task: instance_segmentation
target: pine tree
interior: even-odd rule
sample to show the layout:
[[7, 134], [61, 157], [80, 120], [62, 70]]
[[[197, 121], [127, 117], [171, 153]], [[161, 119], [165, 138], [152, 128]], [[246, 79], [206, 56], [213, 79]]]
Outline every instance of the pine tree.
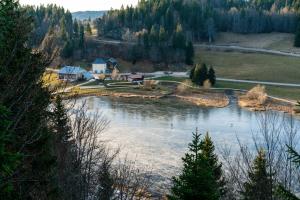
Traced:
[[208, 72], [207, 67], [205, 63], [204, 62], [201, 66], [201, 68], [200, 68], [198, 76], [199, 76], [199, 83], [202, 87], [205, 80], [206, 81], [208, 78]]
[[88, 35], [92, 35], [92, 30], [89, 22], [86, 27], [86, 31]]
[[46, 87], [42, 83], [41, 78], [48, 63], [43, 58], [44, 56], [35, 52], [26, 45], [29, 39], [29, 36], [32, 31], [31, 27], [32, 21], [16, 1], [12, 0], [1, 0], [0, 5], [0, 47], [1, 51], [0, 56], [0, 67], [1, 71], [0, 76], [0, 104], [9, 109], [10, 113], [9, 118], [10, 124], [7, 130], [13, 139], [9, 146], [9, 153], [18, 152], [22, 156], [16, 170], [13, 171], [13, 176], [9, 176], [7, 181], [13, 182], [11, 189], [11, 197], [1, 197], [1, 199], [55, 199], [57, 196], [57, 184], [55, 173], [55, 158], [53, 154], [53, 135], [48, 125], [49, 117], [50, 93]]
[[189, 200], [193, 199], [206, 200], [214, 200], [219, 199], [220, 195], [219, 196], [218, 185], [214, 177], [214, 173], [210, 167], [208, 161], [201, 152], [201, 148], [202, 144], [201, 145], [200, 135], [197, 130], [193, 135], [193, 141], [189, 145], [189, 151], [182, 160], [183, 160], [183, 170], [178, 178], [173, 177], [173, 186], [171, 190], [171, 195], [169, 195], [169, 200]]
[[78, 183], [78, 179], [80, 172], [74, 164], [76, 163], [76, 150], [74, 142], [72, 137], [73, 135], [68, 115], [66, 110], [63, 104], [61, 97], [58, 95], [55, 100], [54, 104], [54, 109], [52, 113], [52, 128], [55, 135], [55, 143], [54, 147], [57, 163], [58, 186], [63, 193], [60, 195], [64, 197], [63, 199], [67, 199], [72, 196], [76, 196], [78, 194], [74, 194], [74, 189], [79, 188]]
[[218, 156], [214, 153], [215, 149], [215, 147], [208, 133], [207, 133], [204, 138], [201, 142], [201, 147], [200, 145], [201, 152], [203, 155], [204, 159], [206, 159], [210, 168], [211, 169], [212, 169], [215, 180], [218, 184], [219, 192], [221, 194], [225, 194], [226, 190], [225, 185], [225, 180], [223, 174], [222, 168], [222, 164], [218, 162]]
[[208, 78], [212, 86], [214, 86], [216, 83], [216, 77], [215, 72], [212, 66], [210, 66], [208, 73]]
[[79, 37], [79, 25], [77, 19], [75, 19], [73, 24], [73, 28], [74, 36], [76, 39]]
[[62, 99], [60, 95], [58, 95], [55, 100], [54, 106], [55, 106], [52, 114], [53, 120], [53, 124], [54, 132], [59, 140], [63, 142], [64, 143], [66, 143], [71, 140], [72, 136], [72, 133], [68, 116], [67, 115], [65, 108], [63, 104]]
[[186, 45], [186, 40], [185, 36], [183, 32], [183, 29], [181, 24], [177, 24], [176, 30], [174, 34], [173, 35], [173, 48], [184, 49], [185, 49]]
[[185, 51], [185, 63], [188, 65], [193, 65], [194, 61], [193, 62], [194, 56], [194, 49], [193, 45], [191, 41], [189, 41]]
[[0, 161], [1, 159], [0, 166], [0, 199], [7, 199], [11, 197], [12, 189], [14, 184], [10, 181], [6, 181], [9, 176], [11, 176], [20, 162], [21, 155], [20, 155], [16, 152], [12, 152], [9, 148], [9, 147], [13, 141], [13, 134], [8, 131], [7, 131], [11, 123], [9, 119], [10, 113], [7, 108], [1, 105], [0, 106]]
[[194, 65], [190, 72], [189, 78], [192, 80], [194, 76], [195, 72], [196, 66]]
[[241, 192], [243, 199], [248, 200], [271, 200], [272, 198], [272, 193], [271, 176], [267, 171], [267, 162], [265, 154], [263, 150], [261, 150], [263, 149], [259, 150], [258, 154], [254, 160], [252, 170], [251, 168], [248, 172], [248, 181], [244, 183], [244, 191]]
[[79, 29], [79, 48], [83, 49], [85, 44], [85, 40], [84, 27], [82, 24], [80, 24]]
[[159, 35], [159, 41], [160, 45], [164, 43], [167, 39], [166, 31], [165, 30], [163, 26], [160, 26]]
[[64, 15], [60, 21], [60, 27], [61, 31], [60, 29], [61, 38], [64, 40], [67, 40], [66, 24], [66, 21]]
[[201, 66], [198, 64], [196, 64], [196, 65], [192, 70], [190, 75], [192, 76], [191, 78], [192, 82], [198, 85], [200, 85], [200, 70]]
[[73, 56], [73, 52], [74, 48], [73, 43], [71, 40], [68, 40], [65, 44], [64, 46], [61, 54], [63, 58], [71, 58], [69, 57]]
[[299, 20], [296, 31], [295, 35], [294, 46], [296, 47], [300, 47], [300, 20]]

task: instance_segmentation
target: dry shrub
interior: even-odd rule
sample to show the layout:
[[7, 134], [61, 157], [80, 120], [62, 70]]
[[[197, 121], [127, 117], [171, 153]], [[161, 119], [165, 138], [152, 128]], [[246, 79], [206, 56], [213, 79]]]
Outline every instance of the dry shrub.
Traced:
[[210, 89], [212, 85], [211, 84], [210, 80], [208, 79], [204, 81], [203, 86], [204, 89]]
[[118, 80], [119, 78], [119, 70], [115, 69], [112, 71], [111, 79], [112, 77], [112, 80]]
[[98, 74], [98, 78], [101, 80], [104, 80], [106, 78], [105, 74], [101, 74], [99, 76]]
[[143, 85], [144, 89], [150, 89], [148, 90], [155, 89], [158, 83], [158, 81], [154, 80], [144, 80], [144, 81]]
[[265, 90], [265, 87], [260, 85], [258, 85], [256, 86], [250, 90], [249, 90], [245, 96], [248, 100], [251, 100], [258, 101], [258, 103], [263, 104], [265, 103], [268, 97], [268, 96]]
[[182, 93], [183, 93], [187, 92], [190, 87], [188, 87], [193, 85], [193, 84], [191, 80], [186, 80], [184, 81], [180, 84], [177, 86], [177, 92]]

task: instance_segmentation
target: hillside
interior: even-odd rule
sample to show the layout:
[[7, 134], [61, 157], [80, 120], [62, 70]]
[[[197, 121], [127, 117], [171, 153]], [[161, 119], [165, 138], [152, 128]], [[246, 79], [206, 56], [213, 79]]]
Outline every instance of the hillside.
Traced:
[[221, 32], [219, 33], [218, 33], [216, 38], [213, 44], [218, 45], [230, 45], [246, 47], [257, 48], [276, 50], [284, 51], [285, 52], [289, 52], [300, 53], [300, 48], [294, 47], [293, 42], [294, 44], [294, 34], [288, 33], [275, 33], [277, 32], [272, 33], [250, 34], [241, 34], [226, 32]]
[[95, 19], [103, 16], [107, 11], [77, 11], [79, 12], [74, 12], [73, 11], [72, 16], [74, 20], [75, 18], [79, 20], [88, 20], [90, 18], [91, 20], [95, 20]]

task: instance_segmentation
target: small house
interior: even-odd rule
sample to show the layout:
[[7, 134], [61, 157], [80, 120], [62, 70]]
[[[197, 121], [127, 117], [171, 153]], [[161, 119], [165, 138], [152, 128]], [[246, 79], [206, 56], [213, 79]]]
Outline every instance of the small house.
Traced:
[[132, 74], [128, 76], [128, 81], [134, 83], [142, 83], [144, 80], [144, 75], [138, 74]]
[[107, 65], [106, 61], [101, 58], [98, 58], [93, 62], [92, 67], [92, 71], [97, 74], [102, 74], [107, 72]]
[[59, 77], [60, 80], [71, 81], [75, 81], [79, 80], [84, 79], [84, 73], [86, 73], [86, 70], [85, 70], [80, 67], [70, 66], [66, 66], [61, 69], [60, 69], [58, 73]]

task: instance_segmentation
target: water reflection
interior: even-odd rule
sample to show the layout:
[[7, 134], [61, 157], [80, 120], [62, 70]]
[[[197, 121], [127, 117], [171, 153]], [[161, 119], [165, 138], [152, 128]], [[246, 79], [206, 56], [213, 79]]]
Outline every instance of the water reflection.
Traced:
[[133, 103], [131, 99], [117, 99], [106, 97], [84, 97], [77, 102], [86, 101], [90, 112], [100, 110], [108, 117], [111, 122], [110, 128], [105, 134], [103, 139], [109, 140], [112, 147], [121, 147], [124, 155], [128, 153], [131, 158], [136, 160], [139, 167], [150, 167], [158, 177], [163, 177], [160, 181], [165, 182], [170, 177], [178, 172], [181, 165], [181, 158], [187, 149], [187, 145], [191, 140], [193, 132], [197, 126], [201, 133], [209, 132], [217, 147], [218, 146], [231, 146], [233, 150], [238, 148], [236, 137], [238, 137], [242, 143], [252, 142], [252, 133], [258, 130], [257, 123], [256, 114], [240, 108], [234, 103], [225, 108], [206, 108], [187, 105], [183, 106], [175, 100], [167, 99], [162, 102], [139, 100]]

